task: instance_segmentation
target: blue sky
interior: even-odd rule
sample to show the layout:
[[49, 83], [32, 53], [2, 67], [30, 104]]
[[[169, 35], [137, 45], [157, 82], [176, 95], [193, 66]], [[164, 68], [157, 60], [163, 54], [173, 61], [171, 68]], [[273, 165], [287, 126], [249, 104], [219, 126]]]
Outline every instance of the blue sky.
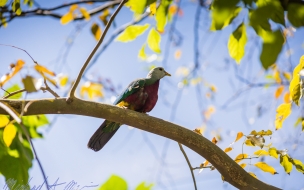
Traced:
[[[237, 24], [228, 27], [222, 32], [213, 33], [208, 31], [210, 20], [206, 11], [202, 10], [199, 30], [200, 38], [198, 42], [201, 54], [200, 59], [201, 67], [198, 73], [204, 80], [216, 86], [218, 90], [213, 100], [207, 99], [205, 95], [209, 89], [200, 83], [201, 96], [197, 96], [197, 86], [191, 86], [179, 89], [177, 84], [181, 81], [181, 77], [176, 75], [176, 70], [182, 66], [192, 68], [194, 61], [193, 38], [194, 16], [197, 4], [192, 2], [185, 1], [183, 5], [183, 16], [178, 18], [176, 26], [183, 36], [183, 44], [179, 47], [171, 47], [166, 69], [172, 76], [161, 81], [158, 104], [149, 114], [156, 117], [176, 123], [190, 129], [205, 125], [207, 129], [204, 136], [210, 139], [214, 136], [213, 131], [220, 131], [223, 140], [217, 145], [224, 149], [234, 140], [237, 132], [241, 131], [245, 134], [249, 134], [251, 130], [269, 129], [274, 130], [275, 109], [282, 102], [282, 98], [274, 101], [273, 94], [276, 87], [264, 88], [253, 88], [232, 99], [231, 103], [224, 109], [223, 105], [240, 89], [246, 88], [246, 85], [235, 78], [235, 66], [238, 73], [254, 82], [265, 82], [258, 55], [260, 51], [259, 44], [252, 41], [258, 38], [253, 33], [252, 29], [248, 29], [250, 41], [246, 47], [246, 56], [239, 66], [228, 56], [227, 41], [229, 34]], [[67, 115], [61, 115], [51, 127], [47, 126], [42, 129], [44, 139], [35, 139], [34, 143], [50, 184], [55, 182], [59, 178], [58, 183], [75, 181], [80, 187], [101, 184], [113, 174], [123, 177], [128, 183], [130, 189], [134, 189], [136, 185], [144, 181], [155, 184], [154, 189], [193, 189], [193, 184], [189, 169], [177, 143], [153, 134], [123, 126], [119, 131], [103, 149], [97, 153], [85, 147], [90, 137], [101, 123], [102, 119]], [[58, 20], [46, 17], [33, 18], [17, 19], [10, 23], [7, 28], [0, 28], [0, 43], [14, 45], [26, 50], [41, 64], [58, 73], [64, 73], [69, 75], [70, 79], [74, 79], [96, 42], [90, 32], [90, 25], [94, 22], [100, 22], [97, 17], [93, 17], [81, 31], [75, 39], [65, 62], [57, 58], [65, 49], [65, 43], [77, 24], [73, 23], [62, 26]], [[133, 42], [127, 43], [113, 42], [99, 58], [92, 68], [87, 72], [87, 76], [110, 78], [119, 91], [136, 78], [146, 77], [147, 69], [152, 63], [141, 62], [137, 57], [138, 51], [147, 38], [147, 32]], [[275, 133], [272, 138], [273, 145], [280, 149], [288, 148], [292, 157], [304, 161], [303, 147], [303, 143], [300, 127], [294, 128], [293, 124], [299, 114], [295, 112], [285, 123], [282, 130]], [[304, 184], [301, 180], [304, 175], [294, 170], [289, 177], [279, 164], [278, 160], [266, 157], [265, 161], [276, 168], [279, 174], [274, 176], [263, 172], [253, 166], [247, 167], [247, 171], [252, 171], [264, 182], [286, 189], [299, 189], [304, 188]], [[5, 74], [10, 63], [20, 59], [25, 60], [29, 68], [23, 71], [21, 75], [32, 74], [33, 63], [24, 52], [12, 48], [0, 46], [0, 75]], [[236, 189], [227, 183], [223, 183], [219, 172], [206, 169], [201, 173], [195, 172], [197, 183], [199, 189]], [[292, 64], [296, 65], [303, 52], [303, 29], [299, 29], [288, 42], [294, 52], [291, 57]], [[31, 186], [40, 185], [43, 180], [36, 161], [30, 171], [31, 181]], [[123, 8], [115, 21], [117, 27], [132, 20], [133, 15], [127, 8]], [[192, 166], [199, 166], [205, 159], [185, 147]], [[216, 108], [216, 112], [207, 123], [202, 120], [202, 113], [210, 104]], [[283, 69], [289, 60], [285, 55], [286, 47], [277, 62]], [[241, 142], [234, 144], [234, 150], [228, 154], [233, 158], [241, 152]], [[160, 57], [164, 55], [168, 34], [166, 31], [162, 36], [161, 46], [163, 51]], [[45, 7], [50, 7], [61, 1], [43, 1], [38, 2]], [[110, 98], [116, 94], [105, 91], [105, 99], [97, 100], [103, 102], [110, 102]], [[41, 93], [29, 94], [26, 98], [48, 97], [52, 96]], [[179, 60], [174, 59], [174, 52], [180, 48], [183, 54]], [[299, 148], [291, 150], [295, 143], [289, 139], [299, 138]], [[20, 76], [17, 76], [4, 87], [20, 82]], [[258, 105], [265, 111], [261, 117], [257, 117], [257, 109]], [[259, 148], [244, 147], [244, 151], [251, 153]], [[155, 26], [153, 18], [149, 18], [140, 24], [148, 22]], [[64, 94], [67, 89], [58, 89], [59, 94]], [[176, 106], [176, 97], [180, 92], [181, 96]], [[155, 61], [153, 64], [161, 66], [162, 62]], [[3, 177], [0, 181], [0, 188], [4, 185]], [[113, 31], [113, 26], [109, 31], [107, 38]], [[52, 120], [56, 117], [51, 115], [48, 119]], [[253, 54], [252, 59], [248, 58], [249, 54]], [[252, 160], [253, 164], [259, 160]]]

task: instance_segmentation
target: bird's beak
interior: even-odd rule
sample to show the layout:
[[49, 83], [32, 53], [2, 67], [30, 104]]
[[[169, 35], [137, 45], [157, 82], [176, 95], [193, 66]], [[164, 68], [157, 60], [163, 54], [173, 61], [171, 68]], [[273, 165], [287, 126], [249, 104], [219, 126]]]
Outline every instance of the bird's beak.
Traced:
[[171, 76], [171, 74], [167, 73], [169, 72], [163, 71], [165, 72], [165, 76]]

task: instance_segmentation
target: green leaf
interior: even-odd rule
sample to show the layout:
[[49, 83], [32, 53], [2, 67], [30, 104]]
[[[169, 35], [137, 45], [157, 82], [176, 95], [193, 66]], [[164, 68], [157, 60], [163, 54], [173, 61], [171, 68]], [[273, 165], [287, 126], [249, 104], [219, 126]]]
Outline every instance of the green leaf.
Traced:
[[275, 147], [271, 147], [270, 149], [269, 147], [268, 153], [269, 151], [269, 155], [277, 159], [278, 157], [277, 151]]
[[26, 91], [29, 93], [34, 92], [38, 91], [37, 90], [35, 86], [36, 81], [33, 77], [29, 76], [26, 76], [26, 77], [22, 79], [22, 82]]
[[304, 26], [304, 5], [297, 3], [288, 3], [287, 12], [288, 10], [287, 17], [288, 19], [291, 24], [295, 27], [299, 27]]
[[287, 155], [282, 156], [281, 154], [280, 159], [280, 163], [284, 168], [284, 169], [287, 174], [291, 174], [290, 173], [292, 170], [292, 166], [293, 166], [291, 162], [289, 160], [288, 155]]
[[158, 8], [156, 12], [155, 18], [156, 22], [156, 28], [160, 33], [164, 32], [164, 29], [167, 23], [167, 18], [169, 6], [173, 1], [171, 0], [163, 0]]
[[129, 7], [131, 11], [132, 11], [136, 14], [142, 14], [144, 11], [146, 7], [155, 2], [157, 1], [155, 0], [129, 0], [126, 4], [125, 2], [125, 6]]
[[28, 127], [39, 127], [44, 125], [49, 124], [49, 122], [46, 116], [44, 115], [33, 115], [31, 116], [23, 116], [22, 119], [24, 125]]
[[[29, 144], [28, 141], [23, 138], [14, 138], [14, 139], [10, 147], [10, 153], [7, 154], [0, 157], [0, 171], [3, 176], [4, 176], [8, 186], [12, 189], [29, 189], [29, 186], [27, 184], [29, 180], [29, 176], [28, 172], [31, 167], [32, 167], [33, 155]], [[4, 143], [1, 137], [0, 144], [0, 152], [4, 151], [3, 150], [3, 145]], [[2, 131], [0, 131], [0, 136], [2, 136]], [[11, 187], [14, 186], [14, 188]], [[18, 153], [15, 152], [17, 151]]]
[[210, 30], [214, 31], [216, 30], [220, 30], [224, 28], [230, 24], [237, 15], [238, 17], [238, 15], [242, 8], [235, 6], [238, 4], [239, 0], [229, 0], [231, 1], [223, 0], [214, 0], [211, 6], [211, 10], [212, 12], [211, 16], [212, 20]]
[[142, 47], [139, 51], [138, 56], [141, 60], [146, 60], [147, 58], [147, 56], [145, 52], [146, 43], [145, 44], [144, 43]]
[[240, 63], [240, 61], [244, 55], [245, 53], [245, 47], [247, 40], [246, 31], [246, 27], [244, 23], [241, 23], [234, 32], [230, 35], [228, 43], [228, 47], [229, 53], [232, 58], [236, 60], [237, 63]]
[[304, 121], [304, 118], [303, 117], [299, 117], [296, 121], [294, 125], [294, 127], [298, 127], [296, 126], [298, 125], [303, 122], [301, 121]]
[[262, 52], [260, 56], [260, 59], [265, 70], [266, 69], [267, 69], [276, 62], [278, 56], [282, 49], [285, 40], [280, 30], [279, 30], [272, 32], [261, 30], [260, 34], [258, 34], [262, 37], [263, 41]]
[[140, 183], [138, 186], [137, 186], [135, 190], [151, 190], [153, 186], [153, 184], [150, 184], [146, 186], [145, 182]]
[[304, 165], [300, 160], [292, 159], [291, 161], [294, 166], [296, 167], [297, 171], [298, 171], [304, 174]]
[[154, 29], [156, 28], [152, 28], [149, 33], [147, 40], [148, 45], [151, 50], [157, 53], [161, 53], [160, 45], [161, 37], [159, 33]]
[[14, 0], [12, 4], [12, 10], [18, 15], [20, 15], [22, 12], [20, 4], [20, 0]]
[[291, 93], [291, 95], [292, 99], [297, 106], [300, 106], [300, 100], [302, 96], [301, 82], [297, 84], [293, 89]]
[[132, 25], [127, 27], [116, 39], [116, 41], [125, 42], [129, 42], [134, 40], [139, 36], [141, 35], [149, 28], [150, 24], [147, 24], [143, 25]]
[[[5, 96], [9, 94], [7, 92], [11, 93], [22, 89], [20, 87], [18, 84], [16, 84], [12, 86], [7, 89], [6, 88]], [[8, 99], [20, 99], [22, 97], [22, 93], [19, 93], [15, 95], [9, 97]]]
[[0, 5], [1, 7], [5, 6], [8, 0], [0, 0]]
[[23, 3], [24, 4], [29, 6], [30, 7], [34, 6], [33, 5], [33, 0], [24, 0]]
[[122, 178], [118, 176], [114, 175], [113, 175], [98, 189], [101, 190], [126, 190], [128, 189], [127, 184], [127, 182]]

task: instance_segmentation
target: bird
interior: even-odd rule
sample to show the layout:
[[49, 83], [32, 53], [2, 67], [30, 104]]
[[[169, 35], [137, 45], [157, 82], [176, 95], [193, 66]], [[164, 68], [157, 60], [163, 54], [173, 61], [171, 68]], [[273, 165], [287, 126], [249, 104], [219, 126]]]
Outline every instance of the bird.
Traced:
[[[145, 78], [135, 80], [129, 84], [126, 88], [117, 98], [113, 104], [117, 106], [123, 108], [128, 109], [139, 112], [144, 113], [150, 112], [154, 107], [158, 99], [158, 91], [160, 80], [161, 79], [166, 76], [172, 76], [162, 67], [156, 67], [151, 70]], [[91, 137], [89, 141], [87, 146], [96, 152], [102, 149], [105, 145], [113, 136], [117, 131], [122, 124], [115, 122], [110, 121], [106, 119]]]

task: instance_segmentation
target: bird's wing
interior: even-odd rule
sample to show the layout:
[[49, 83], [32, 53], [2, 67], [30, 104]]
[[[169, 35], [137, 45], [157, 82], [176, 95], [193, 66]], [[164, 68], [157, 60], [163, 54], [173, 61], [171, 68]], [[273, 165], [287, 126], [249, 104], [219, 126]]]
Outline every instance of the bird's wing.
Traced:
[[141, 88], [145, 86], [145, 81], [146, 83], [145, 79], [138, 79], [130, 83], [124, 91], [119, 95], [114, 103], [114, 105], [116, 105], [123, 101], [124, 99], [132, 94], [133, 94], [139, 90]]

